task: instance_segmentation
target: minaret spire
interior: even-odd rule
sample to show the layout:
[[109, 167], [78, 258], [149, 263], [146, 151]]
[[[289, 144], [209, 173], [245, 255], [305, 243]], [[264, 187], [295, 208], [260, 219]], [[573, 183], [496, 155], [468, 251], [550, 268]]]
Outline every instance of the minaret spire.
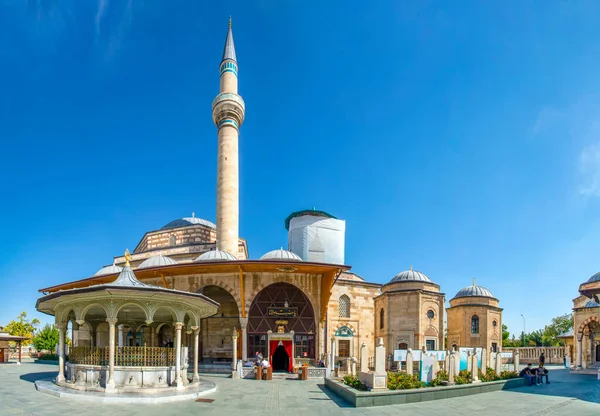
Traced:
[[228, 26], [228, 30], [222, 58], [222, 62], [228, 59], [236, 61], [236, 57], [234, 44], [232, 30], [232, 20], [230, 15]]
[[244, 119], [245, 109], [245, 104], [243, 100], [238, 94], [238, 65], [236, 59], [230, 16], [222, 60], [219, 67], [220, 71], [220, 93], [214, 100], [212, 110], [213, 120], [218, 129], [217, 197], [216, 245], [217, 249], [231, 254], [238, 258], [239, 232], [239, 182], [238, 143], [239, 129]]

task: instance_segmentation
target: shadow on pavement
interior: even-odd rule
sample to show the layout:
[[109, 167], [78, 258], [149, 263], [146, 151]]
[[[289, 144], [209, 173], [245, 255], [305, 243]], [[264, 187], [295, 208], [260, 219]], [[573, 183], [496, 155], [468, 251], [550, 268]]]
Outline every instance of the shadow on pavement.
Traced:
[[[326, 388], [324, 384], [318, 384], [317, 387], [332, 401], [339, 407], [342, 408], [351, 408], [352, 406], [340, 397], [336, 395], [327, 388]], [[322, 398], [311, 398], [311, 400], [326, 400], [328, 399]]]
[[57, 373], [53, 371], [49, 372], [40, 372], [30, 373], [24, 374], [19, 377], [20, 379], [28, 382], [33, 383], [38, 380], [53, 378], [55, 377]]
[[572, 374], [567, 370], [554, 370], [549, 372], [549, 376], [550, 384], [546, 384], [529, 386], [525, 386], [510, 390], [511, 392], [523, 394], [530, 394], [546, 396], [562, 397], [596, 403], [600, 403], [600, 382], [595, 375], [577, 374]]

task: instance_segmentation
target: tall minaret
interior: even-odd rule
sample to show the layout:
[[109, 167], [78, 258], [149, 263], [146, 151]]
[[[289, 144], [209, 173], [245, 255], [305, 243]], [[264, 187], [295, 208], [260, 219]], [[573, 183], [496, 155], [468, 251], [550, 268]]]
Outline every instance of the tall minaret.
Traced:
[[218, 129], [218, 161], [217, 184], [217, 249], [231, 253], [238, 258], [239, 201], [239, 181], [238, 142], [239, 128], [244, 120], [245, 106], [243, 99], [238, 95], [238, 70], [232, 32], [232, 23], [230, 18], [227, 36], [220, 68], [220, 94], [214, 99], [212, 109], [213, 120]]

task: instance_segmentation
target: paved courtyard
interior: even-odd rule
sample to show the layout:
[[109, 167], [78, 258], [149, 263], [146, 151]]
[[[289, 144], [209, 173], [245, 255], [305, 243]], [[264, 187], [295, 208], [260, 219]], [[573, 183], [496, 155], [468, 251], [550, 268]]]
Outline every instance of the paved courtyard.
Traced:
[[0, 365], [0, 415], [69, 415], [94, 414], [160, 416], [187, 414], [236, 415], [246, 414], [289, 415], [344, 415], [349, 414], [384, 415], [401, 413], [405, 415], [464, 415], [473, 412], [487, 416], [502, 415], [600, 415], [600, 381], [593, 376], [571, 375], [565, 370], [556, 369], [550, 372], [551, 384], [483, 394], [474, 396], [433, 401], [421, 403], [357, 409], [349, 407], [324, 389], [322, 382], [289, 380], [260, 381], [248, 380], [234, 380], [219, 376], [204, 375], [203, 377], [217, 383], [217, 392], [203, 397], [215, 400], [210, 403], [196, 401], [156, 405], [105, 405], [61, 399], [35, 391], [34, 381], [55, 376], [58, 366], [51, 364], [25, 363], [19, 366], [15, 364]]

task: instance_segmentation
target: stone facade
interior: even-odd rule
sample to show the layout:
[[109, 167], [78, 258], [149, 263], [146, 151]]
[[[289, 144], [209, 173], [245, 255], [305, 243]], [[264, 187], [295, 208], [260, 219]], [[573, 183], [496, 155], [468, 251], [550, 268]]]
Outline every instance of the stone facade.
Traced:
[[[362, 343], [366, 344], [369, 357], [373, 356], [375, 347], [375, 336], [374, 331], [375, 321], [374, 304], [373, 299], [380, 294], [380, 285], [366, 282], [356, 274], [350, 273], [343, 273], [338, 279], [332, 290], [332, 294], [327, 309], [327, 339], [335, 338], [336, 360], [359, 356], [359, 348]], [[348, 298], [349, 310], [346, 309], [344, 296]], [[342, 345], [342, 355], [340, 355], [340, 341]], [[344, 348], [344, 342], [348, 342], [348, 348]], [[347, 332], [344, 328], [348, 328], [352, 332]], [[339, 311], [341, 306], [343, 310]]]
[[[502, 347], [502, 310], [497, 299], [489, 297], [473, 296], [450, 299], [450, 306], [447, 310], [447, 320], [448, 326], [447, 330], [448, 344], [448, 349], [454, 346], [465, 347], [478, 347], [485, 348], [489, 351], [500, 351]], [[478, 317], [478, 326], [475, 328], [472, 321]]]
[[383, 338], [386, 346], [391, 352], [395, 349], [421, 349], [428, 345], [428, 349], [439, 350], [444, 349], [444, 305], [445, 299], [444, 294], [440, 293], [438, 284], [430, 282], [408, 281], [388, 283], [382, 287], [382, 294], [374, 299], [376, 320], [375, 331], [375, 336]]
[[573, 357], [572, 362], [578, 366], [589, 368], [592, 367], [600, 366], [600, 325], [599, 314], [600, 306], [592, 299], [585, 296], [579, 296], [573, 300], [574, 335], [572, 340], [574, 345]]

